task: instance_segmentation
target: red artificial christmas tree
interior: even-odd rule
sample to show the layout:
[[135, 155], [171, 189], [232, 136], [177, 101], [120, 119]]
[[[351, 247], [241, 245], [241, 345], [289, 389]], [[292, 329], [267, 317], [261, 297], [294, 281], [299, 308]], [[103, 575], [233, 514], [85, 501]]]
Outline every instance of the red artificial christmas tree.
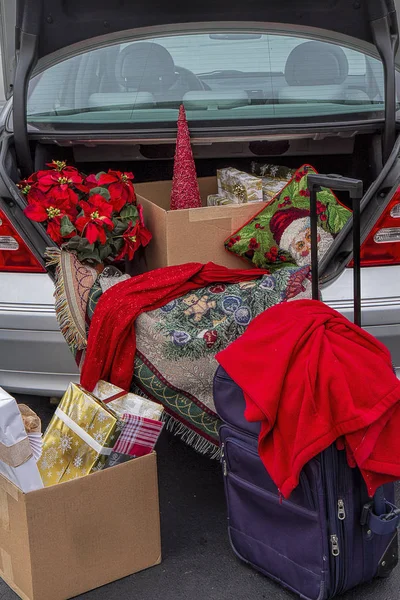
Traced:
[[172, 210], [180, 209], [197, 208], [202, 206], [198, 184], [194, 160], [191, 146], [188, 125], [184, 106], [182, 104], [179, 111], [177, 137], [174, 164], [174, 169], [170, 208]]

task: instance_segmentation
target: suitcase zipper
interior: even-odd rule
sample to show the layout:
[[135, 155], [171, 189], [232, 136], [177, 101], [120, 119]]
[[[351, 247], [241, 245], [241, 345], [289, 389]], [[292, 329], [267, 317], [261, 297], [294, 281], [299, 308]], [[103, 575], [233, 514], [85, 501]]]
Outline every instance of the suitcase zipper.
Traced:
[[340, 521], [344, 521], [346, 517], [345, 504], [343, 499], [339, 498], [338, 503], [338, 518]]
[[336, 557], [340, 555], [339, 541], [337, 535], [332, 535], [330, 536], [331, 544], [331, 551], [333, 556]]
[[323, 465], [322, 472], [324, 476], [327, 506], [328, 532], [330, 543], [330, 549], [331, 559], [330, 561], [332, 577], [331, 578], [332, 596], [337, 595], [344, 585], [344, 571], [345, 564], [343, 536], [343, 520], [339, 518], [339, 511], [343, 519], [343, 512], [344, 504], [339, 506], [337, 485], [339, 477], [339, 466], [337, 460], [336, 448], [331, 446], [321, 454], [321, 458]]

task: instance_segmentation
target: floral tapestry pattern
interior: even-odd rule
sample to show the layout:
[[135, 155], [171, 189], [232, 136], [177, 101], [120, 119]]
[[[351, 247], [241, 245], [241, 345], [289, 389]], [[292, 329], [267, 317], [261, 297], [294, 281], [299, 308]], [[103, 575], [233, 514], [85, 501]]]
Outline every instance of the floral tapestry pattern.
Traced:
[[[311, 296], [309, 267], [291, 267], [287, 266], [255, 281], [232, 284], [214, 284], [188, 294], [163, 306], [159, 309], [140, 315], [136, 322], [136, 334], [137, 352], [135, 358], [135, 370], [131, 391], [141, 393], [163, 405], [166, 413], [179, 424], [177, 431], [190, 443], [210, 454], [214, 455], [218, 444], [218, 430], [220, 422], [215, 410], [212, 391], [213, 379], [217, 366], [215, 355], [243, 333], [252, 319], [268, 308], [278, 303]], [[87, 316], [89, 323], [97, 302], [102, 293], [98, 283], [93, 287], [89, 296]]]

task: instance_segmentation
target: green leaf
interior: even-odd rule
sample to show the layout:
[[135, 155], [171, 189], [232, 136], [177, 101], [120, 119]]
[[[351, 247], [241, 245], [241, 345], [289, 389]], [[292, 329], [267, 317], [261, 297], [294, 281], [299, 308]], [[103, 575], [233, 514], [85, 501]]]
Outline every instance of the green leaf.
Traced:
[[84, 237], [81, 237], [79, 242], [78, 249], [81, 250], [87, 249], [88, 250], [93, 250], [94, 248], [94, 244], [90, 244], [88, 240]]
[[120, 213], [120, 217], [125, 220], [136, 220], [138, 216], [138, 212], [136, 207], [132, 204], [126, 204]]
[[121, 250], [124, 244], [124, 241], [122, 237], [118, 238], [114, 238], [112, 241], [112, 246], [114, 250], [114, 254], [118, 254]]
[[99, 194], [103, 197], [108, 201], [110, 200], [110, 194], [107, 188], [103, 187], [95, 187], [90, 190], [89, 196], [91, 196], [95, 194]]
[[298, 195], [293, 199], [292, 205], [296, 208], [305, 209], [310, 210], [310, 198], [307, 196], [302, 196]]
[[298, 192], [298, 183], [294, 180], [288, 184], [282, 191], [279, 196], [279, 197], [274, 203], [278, 204], [282, 202], [284, 198], [288, 196], [292, 199]]
[[63, 216], [61, 220], [61, 226], [60, 228], [61, 234], [64, 238], [65, 237], [71, 234], [75, 229], [74, 225], [73, 225], [68, 216]]
[[114, 238], [117, 236], [121, 236], [127, 229], [129, 224], [125, 221], [121, 219], [115, 218], [114, 220], [113, 218], [114, 228], [112, 231], [112, 237]]
[[80, 251], [77, 252], [77, 256], [81, 263], [86, 261], [99, 263], [102, 262], [99, 251], [96, 247], [95, 249], [87, 249]]
[[103, 261], [111, 254], [112, 254], [112, 248], [110, 244], [108, 243], [104, 244], [106, 245], [100, 246], [99, 251], [99, 256], [102, 262]]
[[350, 211], [341, 205], [337, 204], [331, 204], [327, 206], [327, 222], [330, 233], [337, 233], [341, 230], [348, 220], [350, 215]]
[[333, 204], [337, 205], [337, 201], [334, 195], [331, 190], [324, 188], [319, 192], [317, 194], [317, 200], [326, 205]]
[[64, 246], [70, 250], [76, 250], [79, 246], [79, 244], [81, 239], [79, 236], [75, 236], [68, 240], [68, 242]]

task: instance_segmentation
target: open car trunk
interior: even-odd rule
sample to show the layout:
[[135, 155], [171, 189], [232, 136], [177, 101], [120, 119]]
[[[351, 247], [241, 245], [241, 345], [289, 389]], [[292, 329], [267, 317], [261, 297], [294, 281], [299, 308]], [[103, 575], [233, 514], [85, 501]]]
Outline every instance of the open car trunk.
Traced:
[[[376, 178], [382, 167], [380, 147], [381, 135], [377, 132], [343, 138], [336, 137], [328, 138], [317, 136], [310, 138], [272, 142], [242, 143], [228, 142], [202, 146], [196, 144], [193, 149], [198, 177], [215, 176], [218, 168], [233, 167], [250, 173], [253, 162], [281, 165], [296, 169], [305, 164], [311, 164], [318, 172], [325, 173], [335, 172], [344, 176], [362, 179], [366, 188]], [[46, 164], [54, 160], [65, 160], [70, 164], [87, 174], [115, 168], [122, 171], [133, 171], [136, 183], [167, 180], [172, 179], [175, 148], [173, 144], [141, 145], [107, 145], [77, 146], [67, 148], [49, 144], [37, 143], [32, 148], [34, 159], [34, 171], [46, 168]], [[12, 176], [14, 180], [17, 172], [15, 163]], [[343, 195], [343, 202], [347, 204], [347, 199]]]
[[[215, 177], [217, 169], [230, 166], [250, 173], [252, 161], [286, 166], [295, 169], [307, 163], [321, 173], [334, 173], [362, 180], [366, 191], [372, 192], [364, 198], [370, 203], [365, 212], [368, 217], [366, 223], [369, 227], [378, 210], [383, 210], [382, 195], [397, 187], [400, 175], [396, 159], [398, 141], [390, 159], [384, 164], [382, 154], [383, 127], [377, 126], [368, 133], [343, 135], [306, 133], [302, 136], [293, 136], [275, 141], [257, 142], [217, 142], [210, 144], [194, 144], [193, 149], [198, 177]], [[30, 141], [30, 148], [34, 171], [46, 168], [46, 164], [54, 160], [64, 160], [86, 174], [112, 169], [134, 172], [135, 183], [172, 180], [175, 145], [170, 143], [140, 144], [117, 142], [107, 144], [103, 141], [97, 144], [93, 139], [90, 145], [77, 144], [61, 146], [57, 144]], [[4, 176], [2, 180], [12, 184], [0, 194], [6, 199], [12, 197], [13, 202], [6, 207], [12, 213], [19, 229], [26, 233], [27, 240], [43, 265], [46, 248], [54, 244], [40, 224], [29, 221], [22, 213], [26, 201], [15, 185], [21, 177], [14, 138], [11, 134], [2, 146], [0, 168]], [[350, 219], [322, 260], [320, 272], [326, 282], [336, 277], [350, 260], [352, 250], [351, 235], [351, 221]], [[347, 194], [337, 193], [339, 200], [344, 204], [351, 207]], [[369, 232], [365, 228], [364, 237]]]
[[[378, 130], [373, 133], [343, 137], [334, 136], [326, 137], [318, 135], [274, 142], [242, 143], [219, 143], [193, 146], [198, 177], [215, 177], [217, 169], [230, 166], [251, 173], [252, 161], [281, 165], [296, 169], [307, 163], [321, 173], [338, 173], [344, 176], [360, 179], [364, 182], [365, 189], [372, 184], [382, 170], [381, 142], [383, 136]], [[133, 172], [136, 183], [171, 180], [173, 173], [173, 160], [175, 148], [173, 144], [141, 145], [133, 145], [120, 144], [62, 147], [58, 145], [32, 142], [31, 149], [35, 171], [46, 168], [46, 164], [54, 160], [64, 160], [86, 174], [95, 173], [103, 170], [114, 169]], [[15, 201], [6, 209], [12, 212], [19, 228], [25, 229], [28, 240], [33, 240], [33, 250], [43, 265], [46, 248], [54, 244], [40, 224], [28, 221], [23, 214], [24, 200], [16, 186], [20, 178], [13, 137], [9, 136], [7, 146], [3, 145], [1, 159], [1, 168], [9, 180]], [[343, 204], [350, 206], [347, 195], [338, 193], [338, 198]], [[237, 258], [238, 268], [242, 262]], [[164, 199], [167, 206], [169, 199]]]

